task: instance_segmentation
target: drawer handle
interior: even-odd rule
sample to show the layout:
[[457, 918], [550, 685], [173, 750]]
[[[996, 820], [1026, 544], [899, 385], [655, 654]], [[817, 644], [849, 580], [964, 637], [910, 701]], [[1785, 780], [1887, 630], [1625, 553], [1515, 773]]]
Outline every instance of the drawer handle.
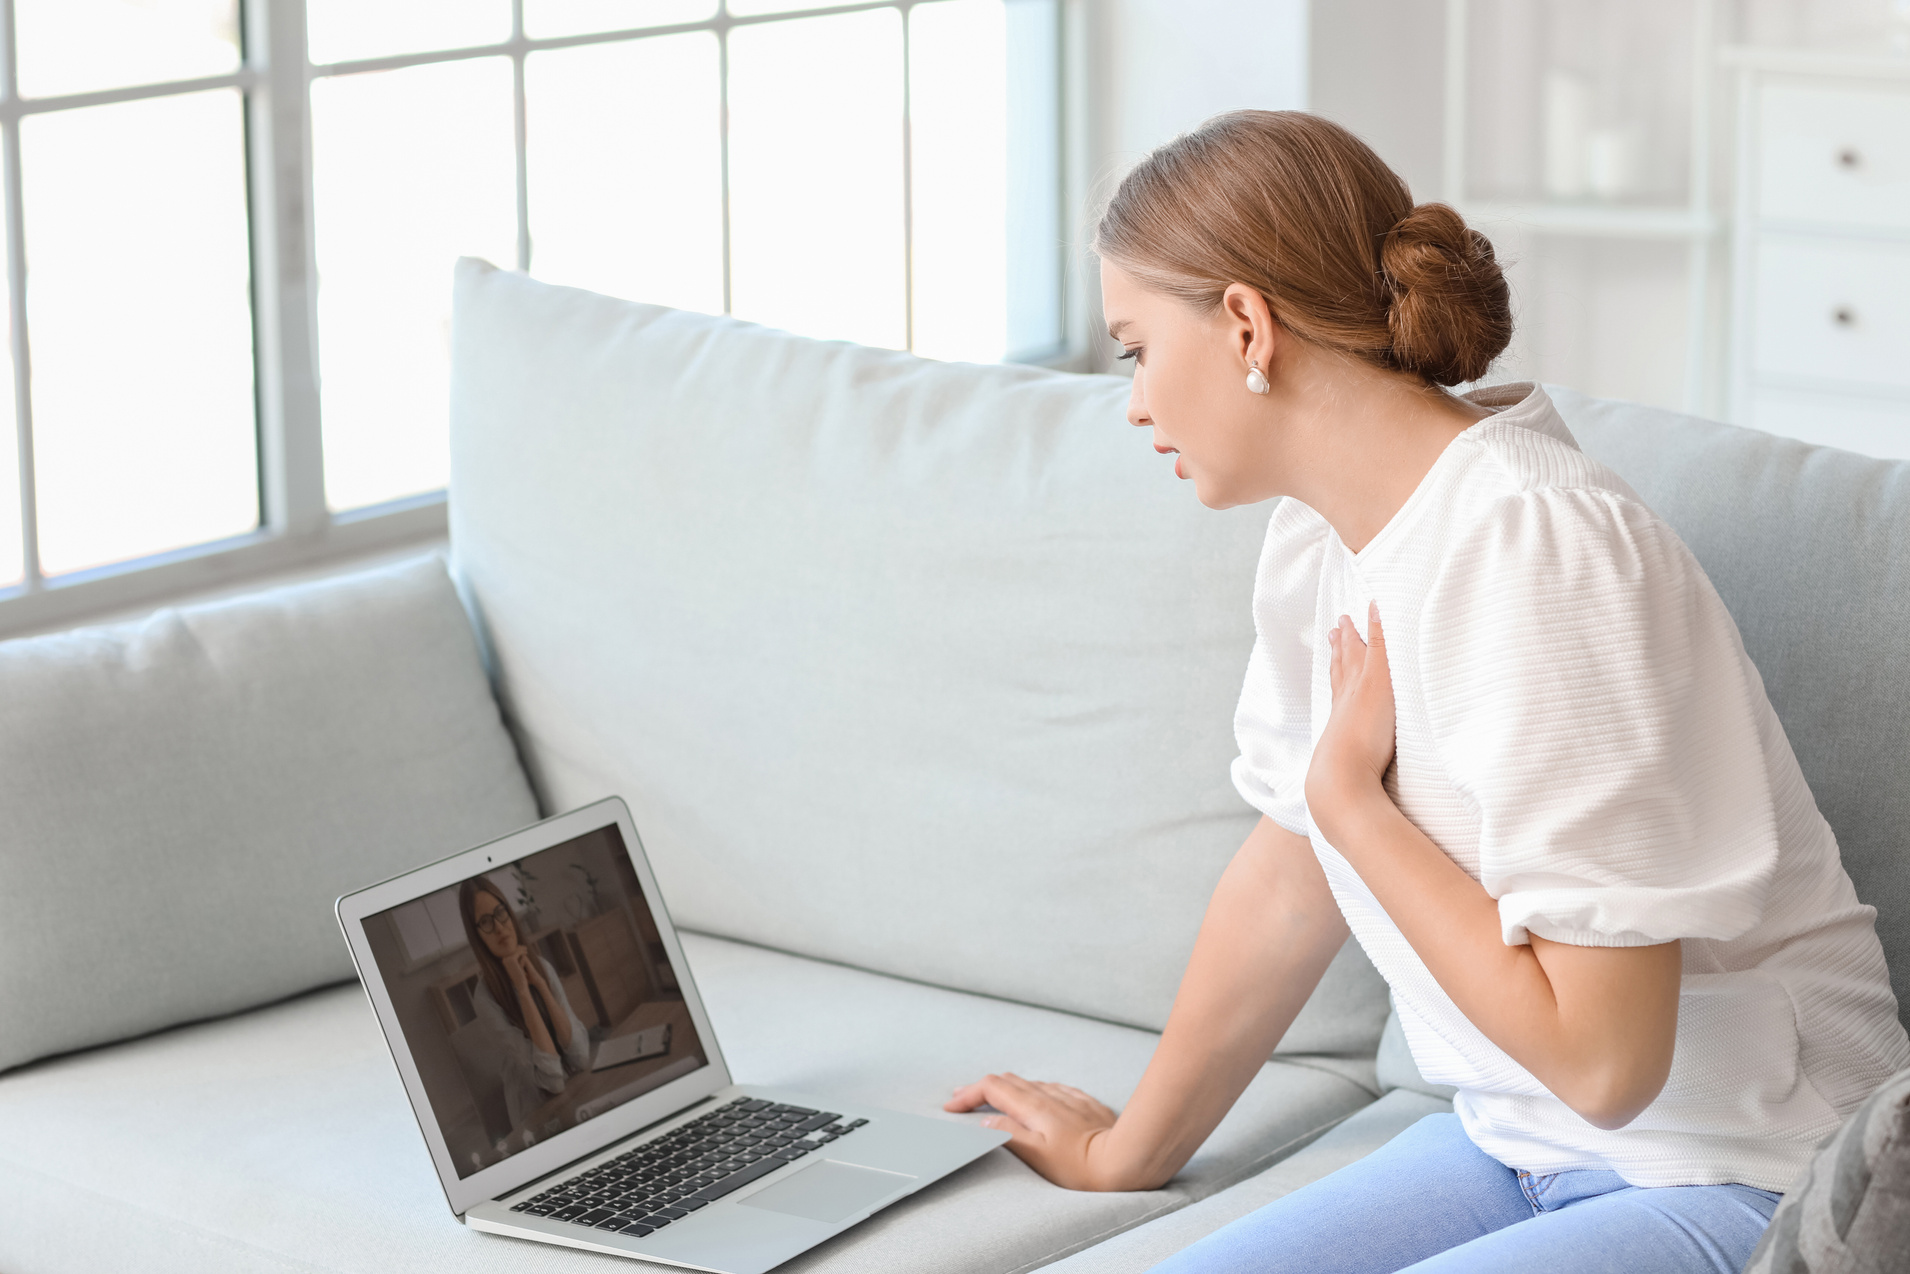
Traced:
[[1857, 314], [1853, 307], [1846, 305], [1838, 305], [1831, 312], [1831, 318], [1836, 325], [1845, 328], [1850, 328], [1855, 326], [1857, 322]]
[[1837, 165], [1846, 170], [1855, 170], [1861, 167], [1863, 162], [1861, 152], [1855, 148], [1847, 147], [1839, 150], [1835, 157]]

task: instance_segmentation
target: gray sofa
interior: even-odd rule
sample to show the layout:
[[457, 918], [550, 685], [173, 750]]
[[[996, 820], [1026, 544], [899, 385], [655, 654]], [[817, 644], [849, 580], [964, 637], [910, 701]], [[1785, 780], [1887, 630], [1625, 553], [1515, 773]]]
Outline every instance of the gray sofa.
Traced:
[[[1251, 640], [1248, 592], [1266, 509], [1206, 512], [1122, 423], [1123, 381], [1018, 368], [945, 365], [553, 288], [470, 261], [461, 266], [454, 342], [452, 556], [155, 617], [139, 625], [0, 644], [0, 866], [12, 887], [0, 958], [0, 1270], [629, 1270], [630, 1262], [471, 1233], [451, 1217], [329, 913], [334, 895], [608, 792], [629, 800], [734, 1073], [939, 1116], [947, 1090], [992, 1068], [1067, 1079], [1119, 1105], [1145, 1066], [1213, 880], [1254, 819], [1227, 782], [1232, 701]], [[1865, 900], [1875, 904], [1902, 1003], [1910, 953], [1910, 468], [1558, 390], [1570, 425], [1685, 535], [1734, 611]], [[1222, 1223], [1357, 1156], [1445, 1101], [1414, 1072], [1373, 969], [1350, 947], [1233, 1112], [1181, 1175], [1160, 1192], [1096, 1195], [1054, 1189], [1002, 1150], [796, 1261], [792, 1271], [1138, 1271]]]

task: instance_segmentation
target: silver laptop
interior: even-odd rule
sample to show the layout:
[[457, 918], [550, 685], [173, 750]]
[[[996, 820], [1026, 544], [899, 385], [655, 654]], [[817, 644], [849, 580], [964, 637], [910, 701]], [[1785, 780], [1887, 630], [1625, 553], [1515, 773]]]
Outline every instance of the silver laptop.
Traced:
[[727, 1274], [761, 1274], [979, 1157], [1009, 1138], [978, 1126], [884, 1111], [849, 1098], [733, 1083], [626, 807], [614, 797], [339, 899], [337, 914], [454, 1213], [474, 1229]]

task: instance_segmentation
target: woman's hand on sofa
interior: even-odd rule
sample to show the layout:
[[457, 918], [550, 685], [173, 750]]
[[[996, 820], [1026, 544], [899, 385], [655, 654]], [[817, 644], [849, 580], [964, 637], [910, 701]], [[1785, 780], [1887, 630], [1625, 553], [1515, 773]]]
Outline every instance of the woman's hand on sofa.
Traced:
[[1071, 1189], [1139, 1190], [1160, 1188], [1185, 1165], [1261, 1069], [1349, 934], [1309, 840], [1263, 818], [1234, 857], [1216, 887], [1160, 1042], [1132, 1098], [1119, 1116], [1091, 1097], [1065, 1085], [1034, 1083], [1012, 1075], [994, 1075], [958, 1090], [945, 1109], [967, 1112], [987, 1102], [1007, 1118], [990, 1123], [1013, 1134], [1008, 1147], [1048, 1179]]
[[1088, 1094], [1065, 1084], [1028, 1080], [1012, 1073], [993, 1074], [957, 1090], [943, 1108], [962, 1113], [987, 1105], [1000, 1112], [981, 1121], [985, 1126], [1011, 1133], [1010, 1148], [1046, 1178], [1066, 1188], [1081, 1190], [1117, 1190], [1143, 1187], [1123, 1181], [1120, 1166], [1110, 1163], [1104, 1136], [1117, 1124], [1116, 1112]]

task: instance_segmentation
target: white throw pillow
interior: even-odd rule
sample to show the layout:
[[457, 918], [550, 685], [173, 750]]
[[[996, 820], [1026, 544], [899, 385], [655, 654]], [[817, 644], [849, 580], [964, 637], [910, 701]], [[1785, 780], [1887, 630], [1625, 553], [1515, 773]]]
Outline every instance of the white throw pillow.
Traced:
[[535, 803], [490, 693], [467, 618], [437, 556], [381, 570], [185, 610], [162, 610], [142, 622], [0, 643], [0, 874], [8, 889], [0, 936], [0, 1067], [260, 1004], [353, 974], [332, 908], [337, 896], [534, 821]]

